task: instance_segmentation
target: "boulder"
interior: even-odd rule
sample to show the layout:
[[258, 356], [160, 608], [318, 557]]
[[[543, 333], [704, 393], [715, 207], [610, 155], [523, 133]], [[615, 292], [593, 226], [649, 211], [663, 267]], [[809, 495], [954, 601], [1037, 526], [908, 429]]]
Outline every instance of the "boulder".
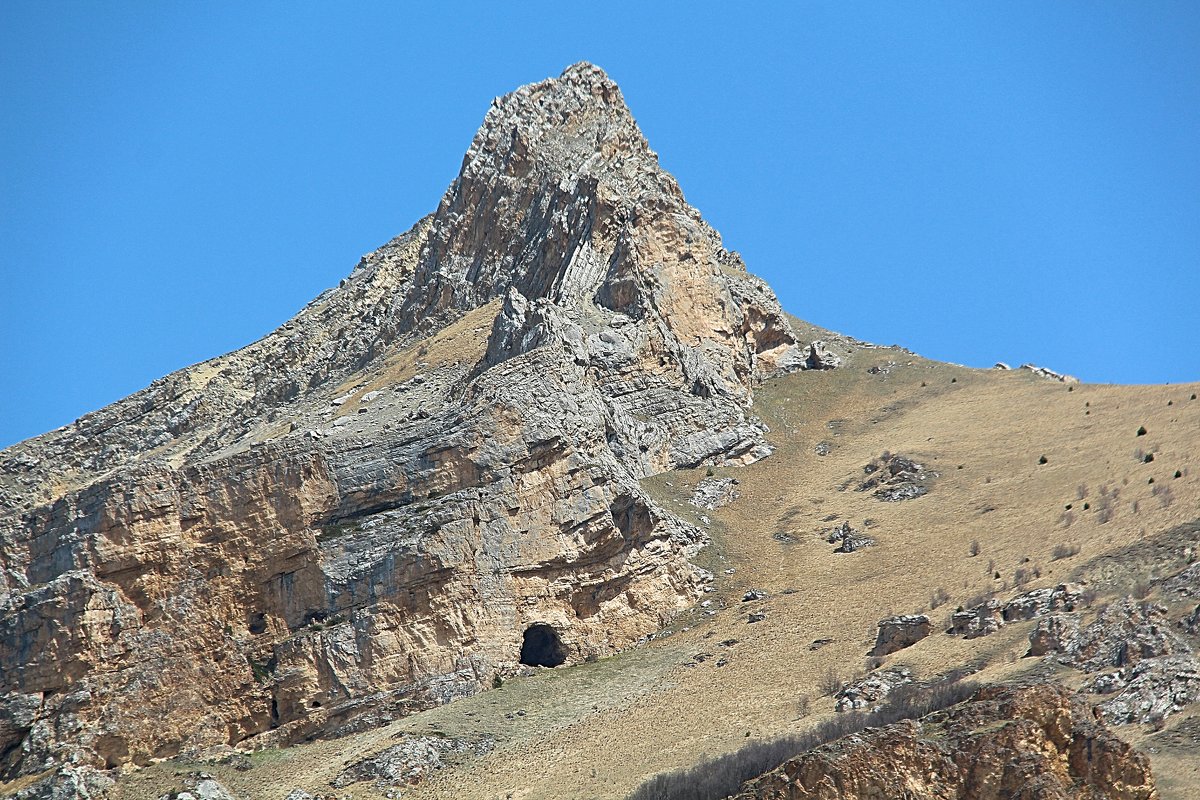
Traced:
[[872, 656], [883, 656], [911, 646], [929, 635], [931, 630], [930, 618], [925, 614], [897, 615], [878, 622], [878, 633], [875, 645], [871, 652]]
[[841, 712], [855, 710], [874, 710], [896, 687], [913, 682], [912, 670], [902, 666], [895, 666], [873, 672], [863, 677], [844, 685], [842, 689], [834, 695], [835, 703], [835, 711]]

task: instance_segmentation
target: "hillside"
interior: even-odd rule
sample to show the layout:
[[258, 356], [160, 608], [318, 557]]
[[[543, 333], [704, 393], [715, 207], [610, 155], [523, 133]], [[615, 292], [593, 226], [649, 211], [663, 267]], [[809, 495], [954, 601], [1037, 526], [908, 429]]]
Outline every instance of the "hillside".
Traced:
[[[971, 370], [824, 331], [783, 314], [770, 288], [748, 273], [660, 167], [613, 83], [597, 67], [578, 65], [496, 101], [437, 211], [360, 263], [351, 275], [276, 332], [245, 349], [171, 375], [130, 398], [0, 454], [0, 545], [3, 558], [0, 766], [9, 795], [156, 798], [212, 777], [235, 796], [486, 798], [627, 797], [649, 778], [845, 716], [834, 709], [844, 683], [907, 671], [920, 682], [964, 670], [979, 684], [1050, 681], [1081, 691], [1077, 698], [1100, 709], [1097, 733], [1123, 770], [1142, 756], [1113, 744], [1109, 730], [1147, 754], [1162, 798], [1199, 796], [1200, 730], [1200, 575], [1187, 567], [1200, 553], [1199, 386], [1089, 386], [1028, 370]], [[1140, 692], [1167, 700], [1143, 712], [1109, 704]], [[929, 635], [890, 653], [915, 628]]]

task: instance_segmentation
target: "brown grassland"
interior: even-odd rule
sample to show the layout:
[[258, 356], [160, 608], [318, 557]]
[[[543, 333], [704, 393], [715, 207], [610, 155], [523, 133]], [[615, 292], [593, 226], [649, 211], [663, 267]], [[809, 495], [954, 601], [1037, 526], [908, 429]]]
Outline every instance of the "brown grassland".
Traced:
[[[860, 347], [835, 371], [797, 373], [759, 387], [754, 410], [769, 426], [776, 453], [750, 467], [713, 469], [738, 479], [741, 498], [716, 512], [701, 512], [685, 502], [705, 468], [660, 475], [645, 481], [646, 488], [669, 508], [706, 529], [713, 539], [697, 560], [717, 575], [709, 616], [697, 606], [674, 620], [667, 635], [611, 658], [506, 681], [502, 687], [355, 736], [253, 754], [249, 771], [209, 764], [166, 762], [127, 775], [120, 787], [127, 800], [158, 797], [177, 783], [179, 775], [203, 769], [243, 795], [282, 800], [293, 787], [357, 798], [382, 796], [369, 782], [333, 791], [328, 782], [347, 764], [389, 746], [404, 732], [496, 741], [491, 753], [454, 762], [402, 796], [414, 798], [622, 798], [647, 777], [737, 749], [748, 741], [803, 730], [832, 715], [832, 700], [819, 689], [824, 675], [862, 675], [879, 619], [894, 613], [926, 612], [936, 624], [932, 636], [884, 659], [928, 677], [969, 664], [981, 669], [975, 680], [1001, 680], [1046, 665], [1023, 657], [1032, 623], [1015, 623], [986, 638], [966, 641], [943, 634], [950, 610], [983, 593], [1011, 597], [1018, 568], [1038, 575], [1022, 589], [1062, 583], [1088, 564], [1200, 517], [1200, 400], [1190, 400], [1200, 385], [1137, 386], [1069, 385], [1021, 371], [978, 370], [929, 361], [896, 348]], [[1160, 733], [1130, 725], [1120, 733], [1150, 753], [1163, 798], [1200, 797], [1200, 707], [1174, 715]], [[890, 504], [855, 489], [864, 465], [885, 451], [904, 454], [940, 474], [927, 496]], [[1108, 564], [1119, 578], [1099, 587], [1102, 599], [1150, 577], [1156, 563], [1121, 554]], [[851, 554], [836, 554], [822, 534], [842, 519], [869, 532], [879, 544]], [[751, 587], [768, 593], [763, 601], [741, 602]], [[798, 323], [802, 335], [816, 332], [844, 345], [845, 340]], [[931, 611], [931, 597], [940, 590], [950, 599]], [[749, 611], [764, 611], [764, 621], [747, 624]], [[1057, 545], [1078, 553], [1053, 560]], [[411, 372], [410, 358], [395, 368]], [[810, 650], [818, 638], [832, 643]]]

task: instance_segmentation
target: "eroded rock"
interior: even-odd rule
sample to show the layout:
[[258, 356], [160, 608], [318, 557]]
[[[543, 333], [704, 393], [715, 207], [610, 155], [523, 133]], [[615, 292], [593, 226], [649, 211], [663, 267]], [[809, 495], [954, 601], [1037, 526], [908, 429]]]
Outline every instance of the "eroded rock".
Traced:
[[872, 672], [863, 677], [848, 683], [834, 695], [836, 711], [842, 712], [854, 710], [873, 710], [897, 687], [911, 683], [913, 679], [911, 670], [902, 666], [895, 666]]
[[[749, 463], [770, 453], [763, 424], [749, 414], [756, 381], [804, 366], [813, 348], [801, 346], [773, 294], [686, 201], [642, 136], [613, 81], [589, 64], [495, 100], [437, 210], [362, 260], [341, 286], [325, 292], [280, 329], [242, 350], [169, 375], [133, 396], [0, 453], [0, 723], [6, 780], [70, 763], [104, 769], [250, 740], [262, 747], [347, 733], [488, 688], [494, 676], [518, 669], [524, 630], [543, 622], [559, 633], [567, 665], [642, 641], [698, 596], [706, 575], [688, 562], [705, 537], [654, 503], [638, 480], [673, 468]], [[30, 697], [41, 698], [37, 720], [26, 713]]]
[[1036, 800], [1154, 800], [1157, 796], [1148, 758], [1108, 731], [1084, 701], [1064, 689], [1050, 684], [1020, 687], [988, 686], [979, 689], [972, 699], [917, 721], [906, 721], [854, 734], [789, 760], [780, 767], [744, 785], [734, 800], [871, 800], [900, 797], [958, 800], [965, 798], [1007, 798]]
[[883, 656], [911, 646], [931, 633], [931, 619], [925, 614], [913, 614], [890, 617], [879, 622], [876, 642], [871, 652], [872, 656]]

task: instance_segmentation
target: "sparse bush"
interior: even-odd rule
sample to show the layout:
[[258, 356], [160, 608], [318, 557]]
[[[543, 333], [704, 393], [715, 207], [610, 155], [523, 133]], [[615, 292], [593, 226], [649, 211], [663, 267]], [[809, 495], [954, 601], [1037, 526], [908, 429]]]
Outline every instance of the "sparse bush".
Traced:
[[828, 667], [818, 680], [818, 687], [825, 696], [832, 696], [842, 689], [843, 685], [843, 681], [839, 673], [832, 667]]
[[1060, 521], [1066, 529], [1068, 528], [1073, 524], [1074, 518], [1073, 512], [1070, 510], [1065, 510], [1060, 517]]
[[1086, 484], [1080, 484], [1077, 488], [1076, 496], [1076, 500], [1082, 500], [1086, 498], [1088, 493], [1088, 488]]
[[1040, 465], [1044, 465], [1048, 463], [1048, 459], [1045, 455], [1041, 455], [1038, 460], [1038, 464]]
[[1052, 550], [1051, 557], [1051, 561], [1057, 561], [1077, 555], [1080, 551], [1080, 546], [1076, 545], [1070, 545], [1062, 543], [1056, 545]]
[[1140, 426], [1136, 432], [1136, 436], [1143, 436], [1147, 434], [1147, 430], [1144, 426]]
[[950, 601], [950, 595], [944, 587], [940, 587], [931, 595], [930, 602], [930, 610], [935, 609]]
[[1020, 587], [1029, 582], [1032, 578], [1032, 573], [1028, 570], [1022, 567], [1016, 569], [1014, 573], [1013, 582], [1014, 586]]
[[1148, 597], [1152, 590], [1152, 584], [1147, 581], [1140, 581], [1133, 586], [1132, 594], [1135, 599], [1144, 600]]
[[1150, 463], [1154, 461], [1154, 453], [1146, 453], [1143, 459], [1143, 463]]
[[994, 559], [989, 559], [988, 566], [986, 571], [989, 573], [995, 573], [996, 563]]
[[978, 556], [981, 551], [981, 547], [978, 540], [974, 540], [970, 543], [969, 550], [969, 555], [972, 557]]
[[1159, 501], [1162, 508], [1168, 508], [1172, 503], [1174, 499], [1172, 489], [1168, 486], [1162, 486], [1158, 496]]
[[797, 702], [796, 708], [797, 712], [797, 716], [801, 718], [809, 715], [811, 711], [811, 697], [807, 695], [803, 695]]

